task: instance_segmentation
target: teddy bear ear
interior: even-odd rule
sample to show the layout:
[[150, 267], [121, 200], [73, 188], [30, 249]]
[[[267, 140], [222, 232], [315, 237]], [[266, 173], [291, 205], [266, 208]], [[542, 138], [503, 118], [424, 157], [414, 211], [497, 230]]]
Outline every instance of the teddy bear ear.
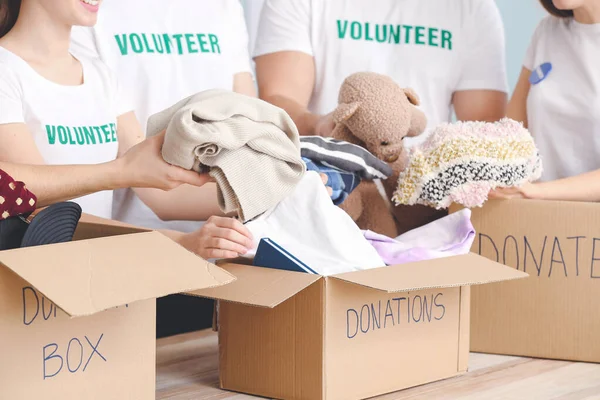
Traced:
[[416, 106], [419, 106], [420, 104], [420, 100], [418, 96], [414, 90], [410, 88], [407, 88], [403, 89], [410, 103]]
[[350, 103], [343, 103], [339, 104], [337, 108], [334, 110], [333, 115], [334, 122], [337, 124], [343, 122], [347, 120], [354, 115], [354, 114], [358, 109], [361, 103], [357, 102], [352, 102]]

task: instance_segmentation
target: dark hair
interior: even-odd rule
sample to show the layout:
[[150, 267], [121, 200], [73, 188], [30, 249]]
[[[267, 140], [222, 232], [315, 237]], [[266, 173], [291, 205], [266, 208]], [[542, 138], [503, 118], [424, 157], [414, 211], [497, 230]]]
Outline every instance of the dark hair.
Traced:
[[18, 17], [21, 4], [21, 0], [0, 0], [0, 38], [7, 34], [14, 26], [16, 22]]
[[540, 0], [541, 5], [545, 8], [547, 12], [556, 17], [563, 18], [567, 18], [572, 17], [574, 16], [573, 11], [574, 10], [563, 10], [559, 9], [553, 4], [553, 0]]

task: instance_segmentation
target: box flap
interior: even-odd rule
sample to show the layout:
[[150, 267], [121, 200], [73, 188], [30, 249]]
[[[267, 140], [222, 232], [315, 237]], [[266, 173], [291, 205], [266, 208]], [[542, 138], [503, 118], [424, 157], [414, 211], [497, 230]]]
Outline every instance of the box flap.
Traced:
[[107, 219], [88, 214], [82, 213], [80, 218], [79, 223], [104, 225], [117, 227], [130, 228], [142, 231], [150, 231], [150, 229], [141, 228], [130, 224], [119, 221]]
[[341, 274], [333, 276], [332, 278], [341, 280], [390, 293], [417, 290], [481, 284], [523, 278], [528, 276], [528, 274], [500, 264], [472, 253], [470, 254], [419, 262]]
[[99, 237], [105, 237], [133, 233], [146, 232], [150, 230], [137, 227], [117, 221], [105, 219], [87, 214], [82, 214], [73, 239], [74, 241], [79, 240], [91, 239]]
[[141, 233], [116, 236], [0, 252], [0, 262], [28, 282], [71, 316], [84, 316], [133, 302], [202, 288], [223, 285], [236, 279], [230, 274], [198, 257], [158, 232]]
[[219, 266], [237, 278], [235, 282], [225, 286], [193, 291], [187, 294], [263, 307], [273, 308], [319, 280], [322, 276], [312, 274], [288, 271], [237, 264], [219, 264]]

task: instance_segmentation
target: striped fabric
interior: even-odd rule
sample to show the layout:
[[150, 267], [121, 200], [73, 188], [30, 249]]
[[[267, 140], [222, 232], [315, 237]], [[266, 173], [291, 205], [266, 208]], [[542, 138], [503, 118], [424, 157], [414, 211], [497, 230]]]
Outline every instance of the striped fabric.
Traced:
[[314, 171], [321, 174], [321, 173], [326, 175], [328, 179], [326, 186], [331, 187], [332, 191], [331, 197], [334, 204], [339, 205], [343, 203], [351, 192], [360, 184], [361, 180], [355, 173], [347, 172], [334, 168], [325, 166], [319, 163], [306, 158], [303, 158], [308, 171]]
[[350, 172], [365, 180], [386, 179], [391, 176], [393, 172], [390, 166], [376, 157], [367, 150], [360, 146], [346, 142], [330, 138], [325, 138], [317, 136], [305, 136], [300, 138], [301, 153], [302, 157], [307, 158], [322, 165], [332, 167], [343, 171]]

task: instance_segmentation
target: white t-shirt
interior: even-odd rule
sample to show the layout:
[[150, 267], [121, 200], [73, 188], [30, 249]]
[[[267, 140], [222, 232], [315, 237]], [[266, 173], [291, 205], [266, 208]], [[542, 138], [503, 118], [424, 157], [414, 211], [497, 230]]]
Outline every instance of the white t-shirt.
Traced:
[[546, 17], [538, 26], [526, 55], [524, 67], [542, 77], [540, 65], [548, 63], [553, 67], [545, 78], [538, 83], [531, 85], [527, 101], [528, 127], [534, 137], [541, 154], [544, 169], [542, 180], [554, 180], [579, 174], [600, 168], [600, 24], [581, 24], [572, 19], [561, 19], [554, 17]]
[[[336, 107], [339, 89], [344, 79], [353, 73], [361, 71], [371, 71], [390, 75], [401, 87], [412, 87], [421, 98], [422, 107], [428, 118], [428, 129], [440, 123], [450, 121], [452, 116], [451, 100], [454, 92], [473, 89], [507, 91], [505, 67], [504, 30], [500, 14], [493, 0], [348, 0], [341, 1], [320, 0], [264, 0], [254, 57], [281, 51], [299, 51], [314, 56], [316, 68], [316, 81], [309, 108], [312, 112], [323, 114], [330, 112]], [[408, 141], [414, 143], [423, 141], [425, 134]]]
[[256, 36], [257, 36], [260, 19], [261, 12], [264, 0], [244, 0], [243, 5], [245, 18], [248, 34], [248, 43], [249, 53], [252, 54], [254, 50], [256, 42]]
[[[107, 162], [116, 159], [118, 150], [118, 139], [116, 129], [117, 116], [131, 111], [125, 98], [120, 97], [117, 85], [106, 66], [98, 60], [90, 59], [82, 55], [74, 55], [82, 63], [84, 83], [78, 86], [63, 86], [41, 77], [26, 61], [0, 46], [0, 124], [25, 123], [46, 163], [51, 165], [92, 164]], [[111, 215], [113, 191], [103, 191], [73, 200], [81, 206], [84, 212], [109, 219]]]
[[[215, 88], [232, 90], [234, 75], [241, 72], [251, 72], [247, 32], [240, 0], [104, 0], [101, 6], [96, 26], [92, 28], [73, 28], [72, 47], [100, 57], [111, 69], [132, 97], [136, 115], [145, 132], [148, 117], [197, 92]], [[202, 225], [198, 222], [163, 222], [129, 190], [116, 191], [115, 198], [114, 217], [125, 222], [154, 229], [163, 228], [191, 231]]]

